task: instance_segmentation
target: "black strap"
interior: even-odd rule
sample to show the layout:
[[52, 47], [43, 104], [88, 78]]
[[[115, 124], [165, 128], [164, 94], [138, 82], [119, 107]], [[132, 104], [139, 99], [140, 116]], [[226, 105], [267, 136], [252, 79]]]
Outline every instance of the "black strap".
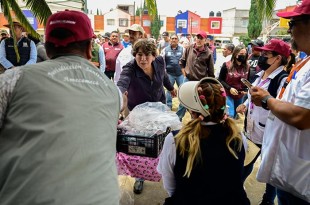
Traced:
[[283, 79], [284, 78], [288, 76], [288, 73], [286, 71], [282, 70], [281, 72], [272, 79], [271, 80], [268, 88], [268, 92], [275, 98], [277, 97], [277, 91], [280, 86], [281, 82]]

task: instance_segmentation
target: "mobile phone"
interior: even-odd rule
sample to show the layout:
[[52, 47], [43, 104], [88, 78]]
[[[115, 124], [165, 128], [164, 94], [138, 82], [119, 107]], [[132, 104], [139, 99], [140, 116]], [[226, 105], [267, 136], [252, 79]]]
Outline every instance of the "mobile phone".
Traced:
[[241, 82], [250, 89], [251, 89], [252, 85], [247, 79], [243, 78], [241, 78]]

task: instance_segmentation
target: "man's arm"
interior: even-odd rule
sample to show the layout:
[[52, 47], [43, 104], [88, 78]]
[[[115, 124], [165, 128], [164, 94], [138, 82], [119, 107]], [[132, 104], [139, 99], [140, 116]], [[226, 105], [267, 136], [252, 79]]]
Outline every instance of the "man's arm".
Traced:
[[[274, 98], [270, 98], [267, 102], [268, 107], [273, 114], [282, 121], [301, 130], [308, 129], [310, 128], [310, 122], [309, 124], [310, 114], [310, 109], [295, 105], [289, 102], [280, 101], [280, 100]], [[251, 90], [251, 98], [255, 105], [260, 106], [262, 105], [261, 102], [262, 99], [267, 96], [271, 94], [267, 91], [258, 87], [253, 87]]]
[[5, 43], [5, 40], [3, 40], [0, 45], [0, 62], [2, 66], [6, 69], [8, 69], [14, 67], [14, 66], [11, 62], [6, 59]]
[[27, 63], [26, 64], [26, 65], [31, 64], [35, 64], [37, 61], [37, 50], [36, 46], [32, 40], [30, 43], [30, 57]]
[[99, 60], [100, 66], [100, 70], [103, 74], [105, 72], [106, 64], [105, 55], [102, 47], [100, 45], [99, 47]]

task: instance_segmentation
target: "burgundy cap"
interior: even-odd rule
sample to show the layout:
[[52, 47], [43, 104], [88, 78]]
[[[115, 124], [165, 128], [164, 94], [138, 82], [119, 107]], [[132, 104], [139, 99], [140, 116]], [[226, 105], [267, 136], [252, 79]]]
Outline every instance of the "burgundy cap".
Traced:
[[196, 35], [198, 36], [199, 35], [203, 37], [203, 38], [207, 38], [207, 33], [204, 31], [198, 31], [200, 32]]
[[280, 17], [289, 19], [290, 18], [299, 16], [304, 15], [310, 15], [310, 0], [301, 0], [303, 1], [299, 1], [293, 11], [287, 12], [278, 12], [277, 15], [278, 16]]
[[256, 47], [255, 50], [262, 51], [273, 51], [277, 53], [286, 57], [288, 57], [289, 56], [291, 51], [290, 50], [290, 46], [282, 40], [278, 39], [271, 39], [265, 46], [261, 47]]
[[[70, 43], [75, 42], [82, 41], [93, 38], [97, 38], [93, 31], [90, 20], [87, 15], [81, 12], [77, 11], [75, 11], [65, 10], [51, 15], [48, 19], [48, 21], [46, 27], [45, 36], [46, 34], [46, 42], [50, 42], [55, 44], [57, 46], [66, 46]], [[69, 37], [65, 39], [59, 39], [51, 36], [51, 32], [55, 29], [59, 29], [57, 28], [63, 28], [68, 30], [72, 32], [74, 35]]]

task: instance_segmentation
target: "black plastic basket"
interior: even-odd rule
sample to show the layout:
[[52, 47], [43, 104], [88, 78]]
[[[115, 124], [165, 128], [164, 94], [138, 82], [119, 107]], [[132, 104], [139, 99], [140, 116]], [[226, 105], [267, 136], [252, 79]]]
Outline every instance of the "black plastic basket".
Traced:
[[125, 153], [129, 155], [135, 155], [156, 158], [158, 157], [162, 149], [164, 142], [165, 137], [170, 133], [171, 130], [168, 126], [167, 131], [161, 134], [156, 134], [152, 136], [148, 137], [122, 134], [118, 133], [117, 138], [117, 151]]

